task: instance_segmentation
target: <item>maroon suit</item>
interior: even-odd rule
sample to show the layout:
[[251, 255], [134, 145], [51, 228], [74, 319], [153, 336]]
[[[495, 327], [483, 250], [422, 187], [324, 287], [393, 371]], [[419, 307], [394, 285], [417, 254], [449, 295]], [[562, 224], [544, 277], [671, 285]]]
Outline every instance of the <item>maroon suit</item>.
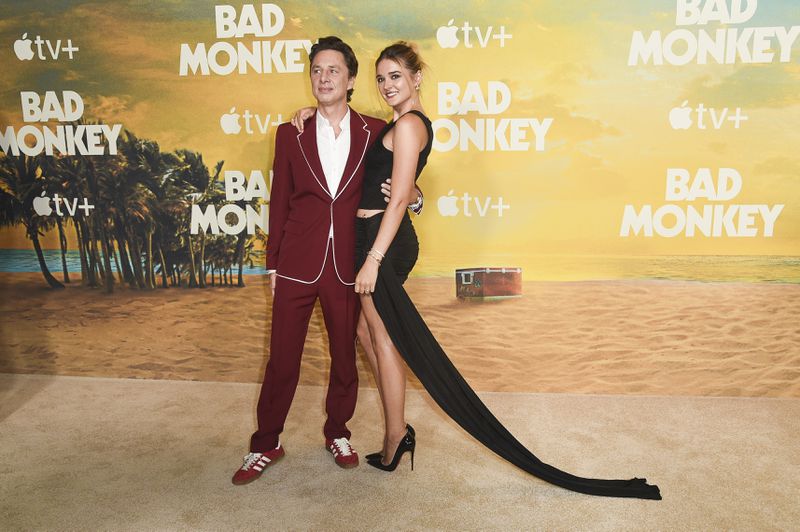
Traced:
[[327, 419], [324, 429], [326, 438], [351, 437], [346, 425], [353, 414], [356, 403], [358, 382], [355, 355], [355, 341], [359, 302], [353, 288], [355, 276], [354, 265], [355, 216], [362, 192], [364, 155], [384, 125], [383, 121], [361, 115], [350, 109], [350, 150], [338, 190], [330, 191], [319, 159], [314, 116], [307, 120], [303, 133], [299, 134], [291, 124], [283, 124], [277, 129], [270, 205], [269, 234], [266, 268], [277, 270], [278, 279], [273, 302], [270, 353], [257, 409], [258, 429], [251, 438], [251, 452], [263, 452], [276, 447], [298, 383], [301, 357], [310, 318], [315, 302], [319, 298], [329, 338], [331, 369], [326, 405]]

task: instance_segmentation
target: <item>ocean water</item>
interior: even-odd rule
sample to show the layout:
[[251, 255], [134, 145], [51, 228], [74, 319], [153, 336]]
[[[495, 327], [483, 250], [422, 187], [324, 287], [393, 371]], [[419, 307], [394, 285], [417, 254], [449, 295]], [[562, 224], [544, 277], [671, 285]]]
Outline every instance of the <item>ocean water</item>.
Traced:
[[[40, 266], [34, 249], [0, 249], [0, 272], [40, 272]], [[59, 250], [43, 250], [46, 264], [53, 274], [60, 279], [59, 274], [62, 270], [61, 254]], [[80, 256], [78, 250], [69, 250], [66, 255], [67, 267], [70, 273], [80, 273]], [[262, 274], [266, 272], [264, 267], [251, 268], [245, 265], [243, 274]], [[111, 260], [112, 271], [116, 271], [115, 263]], [[238, 266], [234, 266], [233, 272], [238, 274]]]
[[422, 255], [413, 273], [419, 276], [452, 276], [456, 268], [493, 267], [521, 267], [524, 281], [572, 281], [595, 280], [688, 280], [710, 282], [761, 282], [800, 283], [800, 256], [707, 256], [687, 255], [653, 256], [571, 255], [499, 255], [488, 261], [460, 258], [452, 258], [448, 260], [431, 260]]
[[[432, 260], [422, 256], [413, 273], [416, 277], [453, 277], [455, 269], [478, 267], [522, 267], [524, 281], [623, 280], [628, 279], [685, 280], [713, 282], [763, 282], [800, 283], [800, 256], [650, 256], [516, 255], [512, 256], [499, 256], [492, 262], [478, 262], [455, 258]], [[34, 249], [0, 249], [0, 272], [40, 272]], [[43, 250], [48, 267], [55, 274], [61, 271], [61, 259], [59, 250]], [[67, 252], [68, 271], [77, 273], [81, 270], [78, 251]], [[261, 264], [251, 268], [245, 265], [244, 274], [265, 274], [265, 269]]]

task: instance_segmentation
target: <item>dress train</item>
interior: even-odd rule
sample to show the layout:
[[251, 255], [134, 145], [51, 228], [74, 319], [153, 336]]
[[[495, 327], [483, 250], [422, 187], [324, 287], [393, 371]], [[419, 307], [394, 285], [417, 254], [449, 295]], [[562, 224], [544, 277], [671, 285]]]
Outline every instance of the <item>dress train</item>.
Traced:
[[567, 473], [541, 461], [514, 437], [495, 417], [468, 384], [449, 359], [430, 331], [405, 291], [389, 260], [384, 260], [379, 272], [373, 299], [376, 308], [388, 332], [400, 354], [434, 400], [456, 423], [492, 451], [523, 470], [545, 481], [570, 490], [591, 495], [661, 500], [658, 486], [648, 484], [644, 478], [635, 478], [628, 480], [611, 480], [584, 478]]

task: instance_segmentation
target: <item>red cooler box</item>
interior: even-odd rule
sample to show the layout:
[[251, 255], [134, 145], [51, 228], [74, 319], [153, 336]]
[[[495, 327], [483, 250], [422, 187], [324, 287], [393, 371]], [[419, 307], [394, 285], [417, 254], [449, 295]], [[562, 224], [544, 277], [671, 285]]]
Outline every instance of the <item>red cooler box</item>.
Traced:
[[457, 269], [455, 274], [456, 280], [456, 294], [458, 298], [487, 298], [520, 297], [522, 293], [522, 277], [521, 268], [485, 268], [475, 268]]

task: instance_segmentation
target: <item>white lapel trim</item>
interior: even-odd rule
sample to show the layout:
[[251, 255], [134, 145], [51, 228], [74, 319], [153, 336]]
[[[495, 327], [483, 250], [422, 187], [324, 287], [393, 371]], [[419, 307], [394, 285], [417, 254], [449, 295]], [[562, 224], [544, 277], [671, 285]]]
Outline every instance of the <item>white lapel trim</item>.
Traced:
[[[321, 182], [319, 178], [314, 171], [307, 157], [303, 148], [302, 142], [300, 140], [300, 136], [304, 133], [299, 132], [296, 137], [300, 150], [307, 165], [312, 174], [319, 185], [328, 196], [333, 197], [332, 194], [325, 185]], [[314, 134], [316, 138], [316, 130]]]
[[[333, 199], [336, 200], [349, 185], [358, 169], [361, 165], [368, 147], [370, 143], [369, 142], [372, 133], [369, 131], [367, 123], [360, 114], [356, 112], [351, 108], [350, 111], [356, 115], [363, 123], [362, 129], [367, 132], [367, 138], [364, 144], [363, 150], [358, 162], [355, 166], [353, 172], [344, 185], [340, 185], [338, 192]], [[351, 132], [351, 150], [352, 148], [352, 134]]]
[[[276, 272], [277, 276], [286, 279], [298, 282], [304, 284], [313, 284], [317, 282], [321, 277], [326, 265], [328, 252], [331, 246], [332, 238], [328, 238], [327, 240], [324, 258], [321, 269], [317, 275], [313, 280], [308, 281], [296, 278], [281, 274]], [[337, 271], [337, 277], [338, 275], [338, 269]]]

